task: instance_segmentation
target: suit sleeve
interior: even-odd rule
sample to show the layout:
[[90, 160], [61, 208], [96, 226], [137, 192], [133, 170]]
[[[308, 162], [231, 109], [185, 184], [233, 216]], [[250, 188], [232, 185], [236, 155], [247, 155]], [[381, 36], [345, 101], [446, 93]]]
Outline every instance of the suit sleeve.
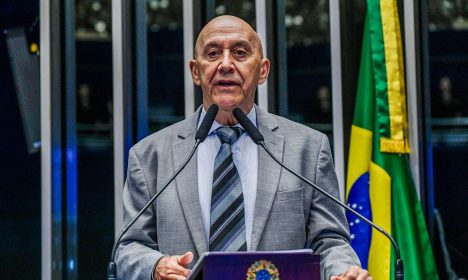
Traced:
[[[138, 279], [147, 280], [152, 279], [153, 270], [155, 265], [163, 255], [158, 249], [156, 227], [156, 218], [153, 207], [149, 207], [123, 237], [118, 247], [116, 254], [117, 271], [118, 279], [129, 279], [134, 280]], [[142, 169], [136, 153], [132, 147], [129, 152], [127, 178], [123, 192], [124, 220], [124, 225], [127, 225], [130, 221], [143, 207], [149, 200], [151, 196], [146, 182], [145, 175]]]
[[[360, 265], [359, 260], [349, 243], [349, 231], [344, 210], [338, 205], [314, 189], [308, 224], [308, 232], [307, 245], [317, 253], [321, 254], [321, 270], [322, 279], [328, 279], [332, 276], [341, 274], [353, 265]], [[317, 185], [335, 197], [339, 199], [339, 188], [337, 179], [333, 164], [331, 151], [327, 136], [323, 135], [317, 165], [316, 176], [315, 181]]]

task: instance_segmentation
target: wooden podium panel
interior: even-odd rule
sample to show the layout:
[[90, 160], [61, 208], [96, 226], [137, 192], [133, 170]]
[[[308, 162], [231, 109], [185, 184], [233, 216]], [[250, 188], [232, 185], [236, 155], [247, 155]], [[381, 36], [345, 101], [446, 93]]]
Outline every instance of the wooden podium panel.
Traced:
[[313, 254], [311, 250], [296, 250], [294, 251], [283, 251], [269, 252], [265, 251], [249, 252], [210, 252], [203, 255], [197, 263], [188, 279], [193, 280], [242, 280], [240, 279], [257, 280], [320, 280], [320, 256]]

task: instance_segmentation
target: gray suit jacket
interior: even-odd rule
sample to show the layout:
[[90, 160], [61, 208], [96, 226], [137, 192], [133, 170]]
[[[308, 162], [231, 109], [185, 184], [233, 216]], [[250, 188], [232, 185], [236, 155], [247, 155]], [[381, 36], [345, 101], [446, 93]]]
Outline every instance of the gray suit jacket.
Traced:
[[[310, 248], [322, 255], [322, 278], [327, 279], [346, 270], [349, 266], [359, 264], [358, 259], [349, 244], [349, 235], [344, 211], [325, 197], [284, 170], [259, 147], [258, 181], [251, 246], [253, 250], [284, 250]], [[182, 254], [192, 250], [196, 259], [208, 249], [207, 239], [204, 232], [197, 183], [197, 164], [196, 153], [184, 170], [180, 173], [176, 179], [134, 225], [124, 237], [119, 245], [116, 257], [119, 279], [150, 279], [155, 263], [164, 255]], [[176, 168], [181, 165], [194, 145], [199, 110], [193, 116], [147, 137], [134, 146], [129, 153], [128, 173], [123, 195], [124, 211], [124, 224], [128, 223], [151, 197], [159, 190]], [[302, 125], [264, 111], [257, 107], [257, 122], [258, 128], [265, 138], [265, 143], [278, 158], [284, 163], [335, 196], [339, 196], [338, 185], [334, 169], [328, 140], [325, 135]]]

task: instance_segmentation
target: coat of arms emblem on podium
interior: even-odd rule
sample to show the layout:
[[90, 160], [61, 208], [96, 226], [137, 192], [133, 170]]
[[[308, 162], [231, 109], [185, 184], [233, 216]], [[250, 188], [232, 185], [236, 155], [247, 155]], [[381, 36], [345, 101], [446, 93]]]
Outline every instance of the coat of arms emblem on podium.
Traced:
[[258, 260], [253, 263], [248, 270], [246, 280], [280, 280], [279, 275], [279, 271], [274, 264], [267, 260]]

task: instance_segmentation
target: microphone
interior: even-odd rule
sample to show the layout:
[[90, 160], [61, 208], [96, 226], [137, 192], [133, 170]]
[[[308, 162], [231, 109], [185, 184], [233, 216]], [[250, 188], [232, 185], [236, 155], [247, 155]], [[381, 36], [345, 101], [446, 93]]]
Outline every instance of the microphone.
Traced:
[[292, 174], [339, 205], [352, 213], [374, 228], [385, 236], [390, 240], [395, 251], [396, 258], [395, 263], [395, 280], [404, 280], [403, 261], [401, 258], [399, 248], [396, 242], [390, 234], [383, 229], [341, 201], [325, 191], [325, 190], [318, 186], [285, 165], [277, 158], [273, 155], [264, 142], [264, 137], [248, 118], [241, 109], [235, 108], [233, 111], [233, 115], [242, 126], [246, 132], [256, 144], [261, 146], [273, 160]]
[[215, 103], [209, 107], [209, 108], [201, 124], [196, 133], [195, 137], [196, 141], [194, 146], [189, 155], [182, 165], [178, 168], [157, 193], [152, 197], [150, 199], [137, 214], [121, 231], [116, 239], [112, 249], [111, 259], [108, 265], [107, 272], [107, 280], [113, 280], [117, 279], [116, 267], [115, 260], [115, 255], [118, 245], [120, 241], [123, 236], [129, 229], [152, 204], [169, 185], [176, 177], [185, 167], [193, 156], [198, 147], [206, 138], [218, 112], [218, 107]]
[[218, 112], [219, 108], [216, 104], [212, 104], [209, 108], [197, 132], [196, 131], [195, 139], [200, 141], [200, 143], [204, 141], [208, 135], [210, 129]]
[[249, 136], [250, 136], [254, 143], [259, 144], [263, 142], [264, 142], [264, 138], [262, 134], [260, 132], [253, 124], [248, 118], [243, 111], [239, 108], [235, 108], [233, 111], [234, 116], [246, 131]]

